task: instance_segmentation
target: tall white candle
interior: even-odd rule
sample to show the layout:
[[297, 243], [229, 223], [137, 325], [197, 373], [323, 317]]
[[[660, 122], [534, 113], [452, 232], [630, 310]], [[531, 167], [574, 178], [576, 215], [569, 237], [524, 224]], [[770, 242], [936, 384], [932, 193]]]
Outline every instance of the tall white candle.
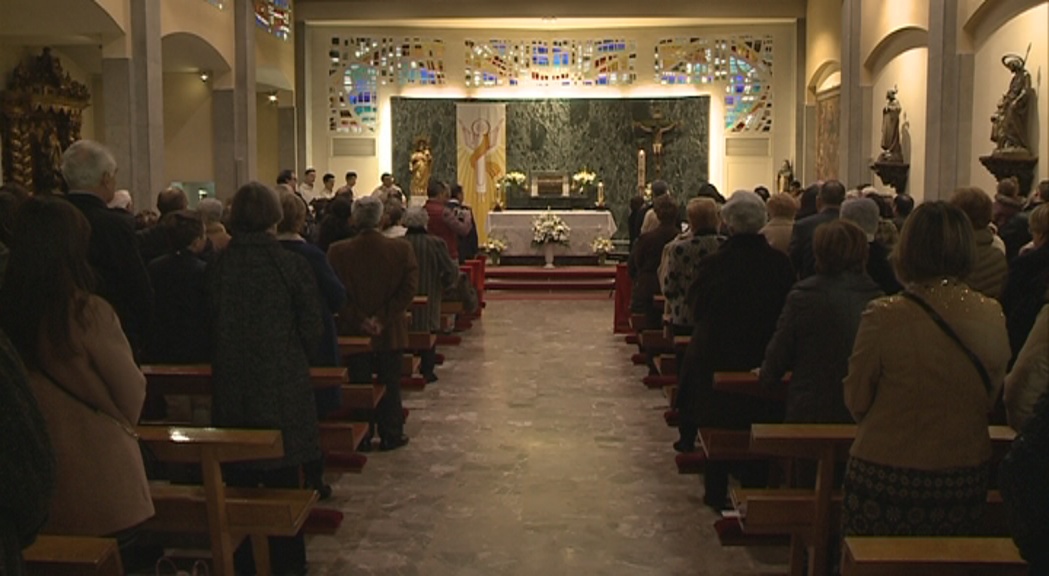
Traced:
[[643, 149], [639, 149], [638, 154], [638, 188], [644, 188], [646, 184], [646, 170], [645, 153]]

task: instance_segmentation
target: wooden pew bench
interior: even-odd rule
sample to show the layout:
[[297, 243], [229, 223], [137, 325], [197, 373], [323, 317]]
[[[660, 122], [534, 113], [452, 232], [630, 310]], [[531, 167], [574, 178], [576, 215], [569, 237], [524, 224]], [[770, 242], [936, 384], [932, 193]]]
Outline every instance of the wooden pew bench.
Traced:
[[841, 576], [1026, 576], [1029, 569], [1010, 538], [967, 538], [929, 537], [913, 538], [847, 537], [844, 542]]
[[154, 532], [207, 533], [210, 538], [214, 573], [220, 576], [233, 576], [233, 553], [243, 538], [251, 538], [258, 575], [268, 576], [270, 572], [267, 536], [293, 536], [303, 528], [317, 499], [316, 491], [309, 490], [284, 490], [249, 488], [225, 488], [220, 465], [228, 463], [278, 458], [284, 455], [280, 432], [273, 430], [245, 430], [148, 426], [138, 426], [137, 431], [141, 440], [160, 461], [185, 464], [200, 464], [204, 486], [157, 484], [150, 485], [157, 514], [145, 523], [143, 529]]
[[118, 545], [116, 539], [72, 536], [40, 535], [34, 543], [23, 551], [28, 574], [35, 576], [122, 576], [124, 572], [121, 562]]
[[[809, 562], [808, 573], [825, 574], [829, 568], [829, 543], [841, 515], [834, 512], [834, 465], [846, 459], [856, 432], [856, 425], [820, 424], [756, 424], [751, 427], [749, 450], [752, 454], [816, 461], [817, 467], [815, 490], [809, 492], [812, 497], [811, 504], [803, 504], [798, 510], [809, 511], [810, 523], [796, 510], [797, 517], [790, 520], [787, 524], [807, 526], [804, 530], [792, 533], [791, 544], [791, 575], [800, 575], [806, 573], [804, 561], [806, 548]], [[993, 445], [998, 452], [1013, 441], [1016, 433], [1005, 426], [991, 426], [988, 431]], [[1001, 499], [989, 493], [989, 503], [993, 504]], [[753, 509], [753, 503], [747, 502], [748, 517]], [[797, 499], [797, 494], [784, 494], [785, 498]], [[992, 515], [1002, 516], [1000, 511], [992, 511]], [[762, 496], [767, 499], [775, 497], [766, 493]]]

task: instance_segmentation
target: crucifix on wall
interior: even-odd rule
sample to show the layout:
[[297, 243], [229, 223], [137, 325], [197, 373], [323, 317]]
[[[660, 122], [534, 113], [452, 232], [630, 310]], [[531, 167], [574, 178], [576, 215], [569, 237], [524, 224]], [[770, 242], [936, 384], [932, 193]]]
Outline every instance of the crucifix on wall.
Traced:
[[655, 176], [658, 178], [662, 176], [664, 140], [664, 136], [675, 129], [677, 126], [677, 122], [671, 122], [663, 117], [662, 112], [658, 109], [652, 109], [651, 120], [635, 121], [634, 125], [636, 129], [640, 130], [651, 137], [651, 156], [654, 162], [655, 170]]

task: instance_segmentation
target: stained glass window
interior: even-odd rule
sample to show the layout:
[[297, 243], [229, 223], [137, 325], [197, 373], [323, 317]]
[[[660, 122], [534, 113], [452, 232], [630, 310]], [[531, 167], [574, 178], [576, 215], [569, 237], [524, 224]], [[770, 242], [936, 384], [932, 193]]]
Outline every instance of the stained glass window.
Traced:
[[373, 53], [379, 42], [368, 38], [348, 38], [332, 37], [329, 53], [329, 131], [338, 133], [362, 135], [375, 133], [378, 123], [378, 85], [379, 67], [373, 63]]
[[636, 42], [621, 39], [585, 40], [548, 40], [538, 39], [517, 42], [500, 39], [492, 39], [487, 41], [466, 40], [465, 47], [466, 86], [477, 87], [532, 85], [536, 86], [609, 85], [626, 85], [635, 82]]
[[771, 132], [773, 120], [773, 42], [771, 36], [736, 35], [719, 38], [687, 37], [665, 38], [658, 42], [655, 54], [655, 68], [656, 80], [663, 84], [723, 84], [725, 88], [725, 128], [731, 132]]
[[291, 7], [291, 0], [254, 0], [256, 24], [261, 28], [283, 40], [288, 40], [291, 35], [292, 20]]
[[204, 0], [208, 3], [212, 5], [221, 10], [224, 8], [224, 4], [225, 4], [224, 0]]

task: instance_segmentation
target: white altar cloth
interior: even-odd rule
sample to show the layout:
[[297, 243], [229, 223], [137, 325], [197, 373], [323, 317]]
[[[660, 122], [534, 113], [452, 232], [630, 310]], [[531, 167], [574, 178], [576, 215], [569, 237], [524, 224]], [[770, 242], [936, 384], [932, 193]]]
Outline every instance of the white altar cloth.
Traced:
[[[533, 220], [546, 210], [509, 210], [501, 212], [492, 212], [487, 215], [487, 233], [490, 238], [498, 238], [507, 242], [507, 248], [503, 255], [515, 256], [528, 255], [539, 255], [543, 253], [542, 248], [532, 245], [533, 229]], [[568, 246], [557, 246], [554, 254], [578, 256], [592, 255], [591, 242], [598, 237], [611, 238], [618, 228], [610, 212], [606, 211], [563, 211], [553, 210], [552, 212], [562, 218], [570, 228], [569, 241]]]

